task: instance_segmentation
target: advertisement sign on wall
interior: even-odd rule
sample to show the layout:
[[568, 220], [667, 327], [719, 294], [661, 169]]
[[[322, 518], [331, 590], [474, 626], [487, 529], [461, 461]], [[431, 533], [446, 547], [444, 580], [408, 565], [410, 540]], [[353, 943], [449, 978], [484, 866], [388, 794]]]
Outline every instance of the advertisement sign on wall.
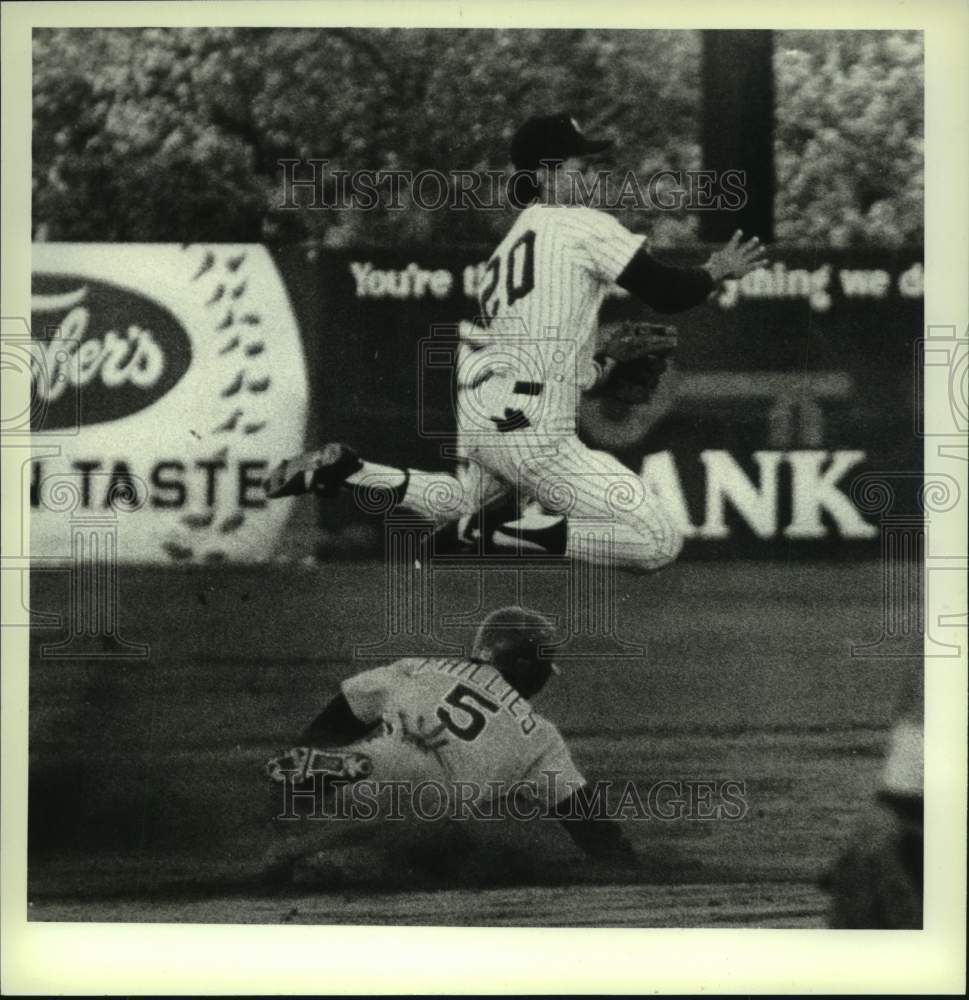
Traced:
[[307, 378], [301, 339], [289, 298], [270, 253], [255, 245], [179, 245], [37, 244], [32, 249], [32, 387], [31, 552], [36, 559], [71, 559], [74, 527], [98, 524], [123, 562], [257, 560], [270, 556], [289, 513], [288, 503], [267, 504], [260, 484], [272, 461], [302, 448], [306, 420]]

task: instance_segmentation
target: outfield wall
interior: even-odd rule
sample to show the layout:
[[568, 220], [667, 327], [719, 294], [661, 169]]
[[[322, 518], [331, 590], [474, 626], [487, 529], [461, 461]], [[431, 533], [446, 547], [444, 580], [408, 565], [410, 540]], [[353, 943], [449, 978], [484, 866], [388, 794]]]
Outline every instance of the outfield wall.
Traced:
[[[342, 438], [378, 461], [443, 469], [454, 428], [452, 365], [458, 324], [475, 319], [475, 297], [488, 249], [334, 250], [301, 247], [108, 245], [42, 244], [35, 247], [31, 359], [35, 375], [31, 477], [33, 556], [71, 559], [74, 519], [95, 516], [115, 522], [118, 556], [133, 562], [259, 561], [279, 555], [372, 556], [381, 553], [382, 525], [356, 511], [351, 499], [327, 503], [315, 521], [308, 501], [265, 505], [257, 484], [274, 460], [309, 443]], [[716, 299], [677, 318], [681, 336], [676, 370], [650, 407], [621, 407], [584, 400], [581, 436], [661, 482], [689, 537], [685, 557], [779, 557], [878, 554], [880, 516], [914, 512], [921, 465], [913, 378], [923, 326], [921, 248], [889, 253], [775, 248], [772, 268], [726, 284]], [[603, 323], [644, 312], [629, 296], [614, 294], [603, 308]], [[701, 249], [667, 255], [673, 262], [696, 263], [706, 252]], [[888, 502], [872, 481], [888, 482]]]

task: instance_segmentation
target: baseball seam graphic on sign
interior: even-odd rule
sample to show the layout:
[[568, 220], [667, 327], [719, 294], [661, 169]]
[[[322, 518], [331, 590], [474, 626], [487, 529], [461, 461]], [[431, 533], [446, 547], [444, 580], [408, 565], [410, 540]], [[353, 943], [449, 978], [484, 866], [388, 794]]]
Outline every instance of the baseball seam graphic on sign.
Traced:
[[261, 245], [47, 244], [33, 247], [33, 312], [35, 393], [46, 392], [43, 419], [33, 431], [66, 442], [59, 455], [35, 457], [32, 530], [36, 553], [52, 559], [69, 558], [69, 516], [46, 501], [53, 483], [66, 477], [76, 481], [79, 511], [107, 511], [112, 485], [133, 482], [141, 498], [137, 511], [118, 511], [119, 557], [127, 562], [270, 559], [288, 510], [266, 507], [260, 484], [273, 454], [303, 446], [307, 389], [302, 346], [289, 299], [270, 253]]
[[[202, 261], [191, 280], [203, 295], [207, 280], [217, 282], [203, 304], [210, 313], [215, 306], [221, 318], [214, 326], [216, 338], [224, 338], [228, 332], [234, 335], [218, 348], [217, 356], [231, 363], [244, 339], [236, 330], [236, 317], [232, 305], [222, 310], [219, 305], [228, 293], [231, 302], [239, 302], [247, 290], [248, 282], [240, 268], [246, 262], [247, 254], [243, 252], [220, 259], [219, 251], [206, 248]], [[248, 402], [245, 391], [259, 392], [271, 385], [269, 376], [261, 373], [259, 378], [254, 380], [250, 369], [242, 366], [219, 391], [220, 398], [229, 399], [241, 395], [239, 402]], [[211, 428], [212, 435], [239, 431], [247, 435], [258, 433], [268, 422], [264, 419], [244, 421], [247, 411], [245, 407], [235, 406], [230, 414]], [[219, 521], [218, 530], [223, 535], [238, 531], [246, 521], [245, 511], [237, 510]], [[215, 519], [213, 515], [186, 515], [180, 522], [191, 530], [209, 529]], [[246, 340], [246, 357], [257, 357], [265, 348], [264, 340], [253, 338]], [[261, 317], [257, 312], [249, 311], [238, 320], [251, 328], [261, 327]], [[216, 548], [206, 552], [207, 558], [219, 558], [224, 554]], [[224, 447], [217, 453], [216, 461], [225, 460], [228, 449]], [[190, 257], [194, 248], [190, 245], [185, 248]]]

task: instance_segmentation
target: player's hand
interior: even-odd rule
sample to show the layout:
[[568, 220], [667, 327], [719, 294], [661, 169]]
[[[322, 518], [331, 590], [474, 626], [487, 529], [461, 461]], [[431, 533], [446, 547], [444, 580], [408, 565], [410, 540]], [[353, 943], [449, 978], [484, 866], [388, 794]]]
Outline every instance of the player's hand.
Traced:
[[721, 249], [713, 253], [703, 267], [709, 271], [716, 283], [726, 278], [740, 278], [752, 271], [768, 265], [766, 250], [761, 244], [757, 236], [741, 244], [743, 232], [738, 229], [728, 243]]

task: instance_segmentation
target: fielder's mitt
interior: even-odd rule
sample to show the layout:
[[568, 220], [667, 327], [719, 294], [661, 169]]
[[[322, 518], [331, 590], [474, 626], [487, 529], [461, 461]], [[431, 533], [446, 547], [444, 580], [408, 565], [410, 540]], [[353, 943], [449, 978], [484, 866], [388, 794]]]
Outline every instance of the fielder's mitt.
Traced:
[[650, 401], [669, 365], [669, 360], [678, 345], [676, 327], [651, 323], [626, 321], [619, 324], [596, 356], [601, 364], [612, 358], [614, 364], [605, 379], [595, 390], [597, 394], [631, 404], [643, 404]]

